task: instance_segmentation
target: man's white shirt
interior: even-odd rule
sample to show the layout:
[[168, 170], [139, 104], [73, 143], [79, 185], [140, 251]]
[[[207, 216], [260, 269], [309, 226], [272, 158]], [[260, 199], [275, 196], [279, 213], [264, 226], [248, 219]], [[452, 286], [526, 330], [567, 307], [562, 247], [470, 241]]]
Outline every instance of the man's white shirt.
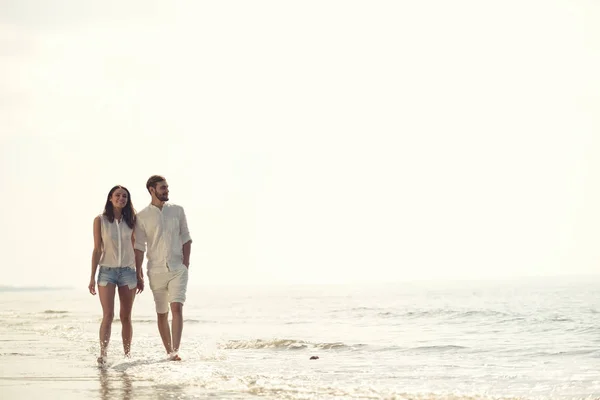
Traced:
[[135, 249], [142, 251], [147, 253], [147, 268], [149, 273], [154, 268], [162, 268], [177, 269], [183, 267], [183, 245], [191, 240], [184, 209], [180, 206], [168, 203], [165, 203], [161, 209], [151, 204], [138, 213], [135, 230]]

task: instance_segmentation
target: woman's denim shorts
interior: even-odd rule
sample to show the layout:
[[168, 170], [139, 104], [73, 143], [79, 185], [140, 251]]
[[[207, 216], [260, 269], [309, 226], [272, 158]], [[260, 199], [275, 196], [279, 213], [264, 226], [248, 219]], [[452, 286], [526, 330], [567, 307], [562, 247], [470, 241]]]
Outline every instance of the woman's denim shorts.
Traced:
[[132, 268], [128, 267], [105, 267], [101, 266], [98, 275], [97, 281], [99, 286], [105, 286], [110, 283], [115, 285], [119, 287], [127, 285], [129, 289], [133, 289], [137, 287], [137, 279], [136, 270]]

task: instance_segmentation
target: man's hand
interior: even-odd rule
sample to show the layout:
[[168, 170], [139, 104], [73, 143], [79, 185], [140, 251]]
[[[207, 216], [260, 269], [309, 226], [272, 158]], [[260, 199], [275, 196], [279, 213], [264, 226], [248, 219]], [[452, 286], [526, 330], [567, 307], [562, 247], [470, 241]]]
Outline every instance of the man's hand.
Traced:
[[89, 291], [92, 295], [96, 295], [96, 283], [94, 278], [92, 278], [88, 286]]
[[143, 276], [137, 276], [137, 294], [141, 293], [144, 289], [144, 280]]

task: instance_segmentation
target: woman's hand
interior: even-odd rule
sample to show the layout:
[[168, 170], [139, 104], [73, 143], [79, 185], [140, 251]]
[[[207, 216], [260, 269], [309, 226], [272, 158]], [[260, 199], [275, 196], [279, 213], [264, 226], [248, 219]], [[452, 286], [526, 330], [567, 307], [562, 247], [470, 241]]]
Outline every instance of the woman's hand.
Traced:
[[144, 278], [140, 276], [137, 276], [137, 294], [141, 293], [144, 289]]
[[96, 283], [94, 278], [92, 278], [88, 286], [89, 291], [92, 295], [96, 295]]

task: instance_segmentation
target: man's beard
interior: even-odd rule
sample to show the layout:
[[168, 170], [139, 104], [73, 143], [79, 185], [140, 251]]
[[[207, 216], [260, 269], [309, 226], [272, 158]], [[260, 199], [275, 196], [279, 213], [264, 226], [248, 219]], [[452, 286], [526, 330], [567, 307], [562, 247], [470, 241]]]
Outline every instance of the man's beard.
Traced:
[[161, 201], [165, 202], [169, 200], [168, 195], [169, 194], [157, 194], [157, 198]]

